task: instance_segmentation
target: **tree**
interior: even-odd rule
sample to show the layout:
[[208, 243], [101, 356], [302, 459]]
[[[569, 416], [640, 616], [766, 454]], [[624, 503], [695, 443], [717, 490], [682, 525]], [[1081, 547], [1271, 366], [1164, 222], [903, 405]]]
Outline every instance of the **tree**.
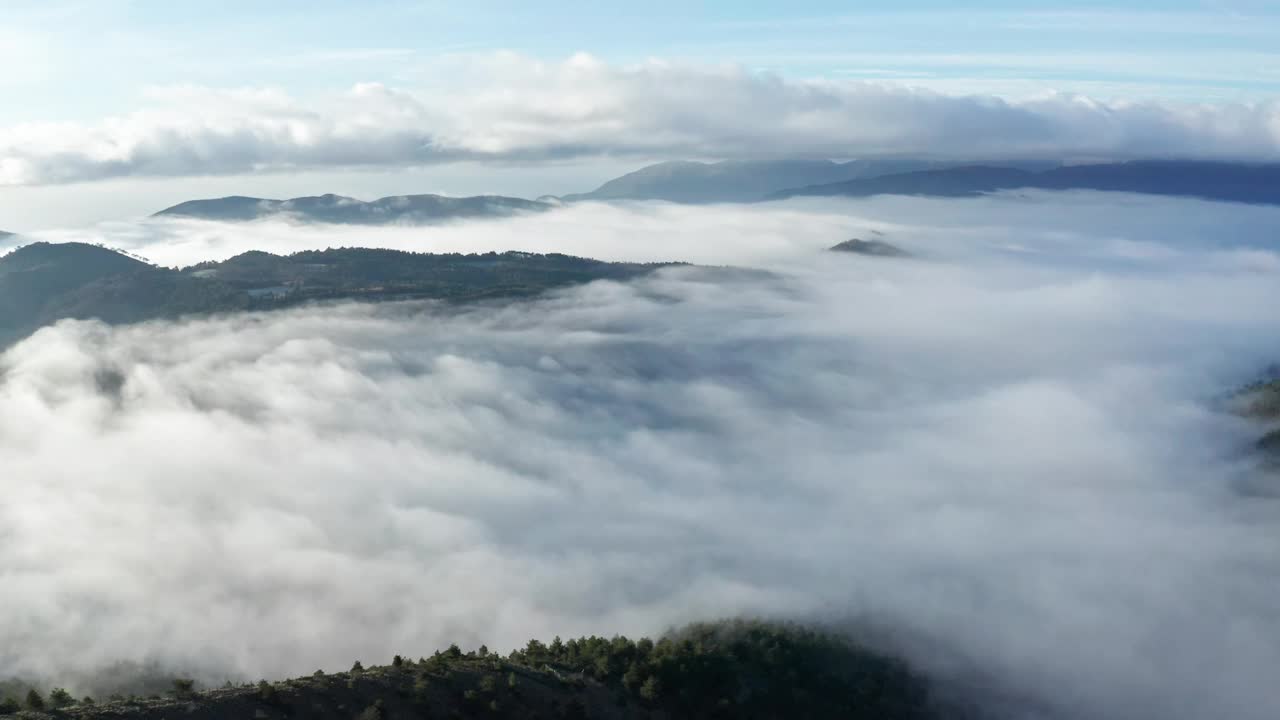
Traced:
[[632, 663], [622, 677], [622, 682], [625, 688], [631, 692], [637, 692], [646, 678], [642, 669], [638, 663]]
[[594, 674], [597, 679], [603, 680], [609, 677], [612, 673], [612, 668], [613, 664], [609, 655], [599, 655], [595, 661], [593, 669]]
[[359, 673], [363, 671], [364, 667], [358, 659], [353, 665], [350, 672], [355, 673]]
[[75, 699], [68, 691], [62, 688], [55, 688], [50, 694], [48, 700], [50, 706], [54, 709], [60, 709], [68, 707], [75, 704]]
[[277, 692], [275, 686], [268, 682], [264, 679], [259, 682], [257, 687], [259, 699], [268, 704], [274, 704], [278, 699]]
[[172, 692], [176, 699], [187, 699], [194, 695], [194, 680], [185, 678], [175, 678], [172, 682], [173, 687]]
[[25, 700], [25, 706], [27, 710], [38, 711], [43, 710], [45, 706], [45, 702], [43, 697], [36, 689], [32, 688], [27, 694]]
[[11, 715], [15, 714], [21, 710], [21, 705], [17, 700], [11, 697], [5, 697], [0, 702], [0, 715]]
[[656, 676], [650, 676], [640, 687], [639, 694], [641, 698], [648, 702], [656, 702], [661, 696], [662, 691], [660, 682]]

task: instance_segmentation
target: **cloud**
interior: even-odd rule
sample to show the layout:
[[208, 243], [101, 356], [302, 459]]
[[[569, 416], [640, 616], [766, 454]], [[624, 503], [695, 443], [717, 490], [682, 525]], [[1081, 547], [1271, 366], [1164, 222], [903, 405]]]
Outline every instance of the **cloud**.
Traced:
[[[781, 202], [694, 208], [658, 202], [620, 204], [578, 203], [544, 213], [429, 226], [388, 226], [354, 227], [272, 220], [232, 224], [185, 219], [153, 218], [138, 222], [110, 222], [87, 228], [35, 232], [0, 243], [0, 249], [35, 240], [55, 242], [95, 242], [137, 253], [165, 267], [183, 267], [207, 260], [223, 260], [252, 249], [288, 253], [317, 248], [359, 246], [426, 252], [480, 252], [516, 249], [533, 252], [560, 252], [613, 261], [658, 262], [680, 260], [703, 264], [776, 264], [872, 232], [884, 232], [933, 258], [950, 259], [975, 253], [1034, 253], [1058, 263], [1123, 263], [1128, 255], [1155, 255], [1167, 262], [1186, 261], [1177, 248], [1213, 246], [1238, 252], [1211, 255], [1218, 263], [1273, 244], [1280, 208], [1110, 193], [1021, 191], [963, 200], [880, 197], [872, 199], [797, 198]], [[1265, 263], [1269, 253], [1264, 249], [1255, 262]]]
[[329, 98], [304, 100], [270, 90], [181, 87], [154, 91], [143, 109], [91, 123], [32, 123], [0, 127], [0, 185], [54, 184], [126, 176], [179, 176], [366, 167], [409, 167], [464, 160], [527, 162], [606, 156], [657, 157], [751, 157], [785, 155], [840, 157], [888, 153], [913, 153], [955, 157], [1052, 156], [1177, 156], [1269, 160], [1280, 158], [1280, 107], [1273, 101], [1203, 105], [1162, 102], [1105, 102], [1078, 95], [1052, 95], [1016, 102], [992, 96], [955, 96], [899, 85], [858, 82], [792, 80], [733, 67], [684, 66], [658, 61], [629, 66], [611, 65], [583, 54], [555, 64], [508, 53], [443, 61], [417, 88], [399, 89], [370, 82]]
[[[981, 670], [985, 683], [1061, 717], [1272, 717], [1280, 699], [1271, 672], [1280, 660], [1275, 496], [1243, 454], [1255, 430], [1214, 409], [1214, 397], [1277, 356], [1280, 325], [1271, 209], [1077, 194], [959, 201], [896, 199], [837, 204], [776, 204], [754, 209], [590, 206], [524, 222], [599, 257], [634, 256], [643, 239], [687, 243], [692, 254], [762, 265], [768, 276], [681, 269], [631, 284], [598, 283], [525, 304], [446, 309], [429, 305], [344, 306], [116, 328], [74, 321], [44, 330], [0, 357], [0, 567], [7, 611], [0, 615], [0, 673], [56, 675], [124, 659], [200, 669], [203, 678], [276, 676], [428, 652], [448, 642], [509, 648], [535, 636], [656, 632], [688, 620], [743, 613], [874, 623], [914, 649], [914, 661], [936, 673]], [[827, 230], [880, 229], [925, 258], [890, 262], [818, 254]], [[474, 224], [439, 231], [476, 249], [534, 235], [531, 226]], [[255, 240], [329, 243], [312, 228], [262, 224], [245, 230]], [[347, 227], [342, 244], [409, 238]], [[166, 225], [164, 243], [199, 227]], [[1231, 228], [1229, 245], [1202, 229]]]

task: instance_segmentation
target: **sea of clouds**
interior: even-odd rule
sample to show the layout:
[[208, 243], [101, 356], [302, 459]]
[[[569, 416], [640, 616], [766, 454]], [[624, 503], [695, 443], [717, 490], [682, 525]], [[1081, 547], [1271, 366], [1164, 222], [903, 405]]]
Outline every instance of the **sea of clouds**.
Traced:
[[[764, 274], [680, 267], [629, 284], [597, 283], [517, 304], [448, 308], [431, 304], [343, 305], [115, 328], [75, 321], [44, 329], [0, 356], [0, 676], [66, 677], [124, 660], [188, 669], [206, 681], [279, 676], [425, 654], [451, 642], [510, 649], [536, 636], [657, 632], [688, 621], [746, 614], [843, 623], [903, 651], [930, 673], [1054, 717], [1267, 719], [1280, 708], [1280, 567], [1277, 489], [1250, 454], [1259, 429], [1225, 411], [1225, 394], [1280, 358], [1280, 209], [1111, 195], [1027, 193], [972, 200], [885, 199], [734, 206], [584, 205], [533, 216], [424, 229], [152, 221], [40, 236], [105, 242], [174, 266], [256, 250], [378, 246], [437, 251], [554, 250], [612, 260], [679, 260], [764, 269]], [[826, 245], [875, 232], [917, 255], [897, 261], [824, 252]]]

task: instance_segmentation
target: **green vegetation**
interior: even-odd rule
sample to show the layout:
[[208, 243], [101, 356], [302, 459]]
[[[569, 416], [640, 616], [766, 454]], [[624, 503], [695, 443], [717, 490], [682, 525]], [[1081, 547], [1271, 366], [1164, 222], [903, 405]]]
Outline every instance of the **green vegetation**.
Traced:
[[50, 693], [48, 700], [49, 707], [56, 709], [64, 708], [72, 705], [76, 703], [75, 698], [63, 688], [55, 688]]
[[[318, 673], [299, 679], [197, 692], [188, 679], [174, 680], [172, 697], [75, 704], [66, 693], [51, 692], [48, 704], [34, 688], [26, 704], [31, 719], [44, 718], [56, 706], [58, 715], [93, 720], [100, 718], [145, 718], [149, 720], [179, 716], [199, 720], [296, 717], [377, 719], [410, 718], [541, 718], [545, 720], [576, 718], [839, 718], [843, 720], [925, 720], [941, 716], [931, 704], [927, 685], [899, 661], [868, 651], [833, 635], [795, 625], [737, 621], [692, 626], [656, 640], [590, 637], [545, 643], [535, 640], [505, 657], [482, 650], [464, 652], [455, 645], [416, 662], [400, 656], [400, 662], [378, 667], [355, 664], [351, 673]], [[0, 712], [15, 713], [17, 702], [0, 705]]]
[[1257, 421], [1263, 426], [1262, 435], [1256, 443], [1256, 447], [1271, 465], [1280, 462], [1280, 428], [1275, 427], [1280, 418], [1280, 380], [1274, 379], [1277, 370], [1273, 368], [1266, 373], [1270, 379], [1255, 382], [1238, 390], [1231, 399], [1230, 405], [1240, 415]]
[[660, 268], [662, 264], [611, 263], [564, 255], [515, 252], [475, 254], [423, 254], [389, 250], [345, 248], [278, 256], [263, 252], [249, 252], [220, 263], [204, 263], [182, 270], [160, 268], [106, 248], [80, 243], [32, 243], [0, 258], [0, 345], [64, 318], [99, 319], [109, 323], [126, 323], [207, 313], [285, 308], [316, 301], [354, 300], [373, 301], [432, 299], [459, 302], [530, 297], [548, 290], [603, 279], [628, 280]]
[[1267, 420], [1280, 419], [1280, 380], [1272, 379], [1253, 383], [1243, 388], [1237, 393], [1238, 405], [1242, 414], [1246, 416]]
[[797, 714], [808, 717], [927, 717], [925, 686], [900, 664], [855, 647], [838, 638], [801, 627], [750, 622], [695, 625], [658, 641], [592, 637], [547, 645], [534, 641], [511, 658], [525, 665], [549, 667], [561, 673], [577, 673], [607, 684], [618, 684], [641, 701], [685, 717], [777, 717]]

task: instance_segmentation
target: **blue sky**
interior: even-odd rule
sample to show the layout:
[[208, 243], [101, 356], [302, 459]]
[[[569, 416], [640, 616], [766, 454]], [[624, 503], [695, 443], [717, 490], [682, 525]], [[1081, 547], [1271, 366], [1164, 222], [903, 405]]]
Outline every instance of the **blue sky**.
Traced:
[[[62, 206], [66, 192], [25, 191], [33, 186], [168, 177], [142, 194], [157, 201], [183, 192], [344, 190], [369, 195], [406, 185], [397, 172], [419, 172], [407, 190], [533, 194], [582, 190], [624, 169], [662, 158], [742, 156], [754, 149], [845, 157], [873, 151], [954, 154], [972, 146], [988, 152], [1009, 137], [1016, 152], [1280, 156], [1280, 2], [1269, 0], [1184, 0], [1068, 3], [903, 1], [574, 3], [290, 0], [0, 0], [0, 229], [31, 207]], [[506, 163], [501, 172], [471, 163], [476, 157]], [[431, 147], [431, 157], [414, 159], [416, 145]], [[753, 122], [779, 127], [774, 137]]]

